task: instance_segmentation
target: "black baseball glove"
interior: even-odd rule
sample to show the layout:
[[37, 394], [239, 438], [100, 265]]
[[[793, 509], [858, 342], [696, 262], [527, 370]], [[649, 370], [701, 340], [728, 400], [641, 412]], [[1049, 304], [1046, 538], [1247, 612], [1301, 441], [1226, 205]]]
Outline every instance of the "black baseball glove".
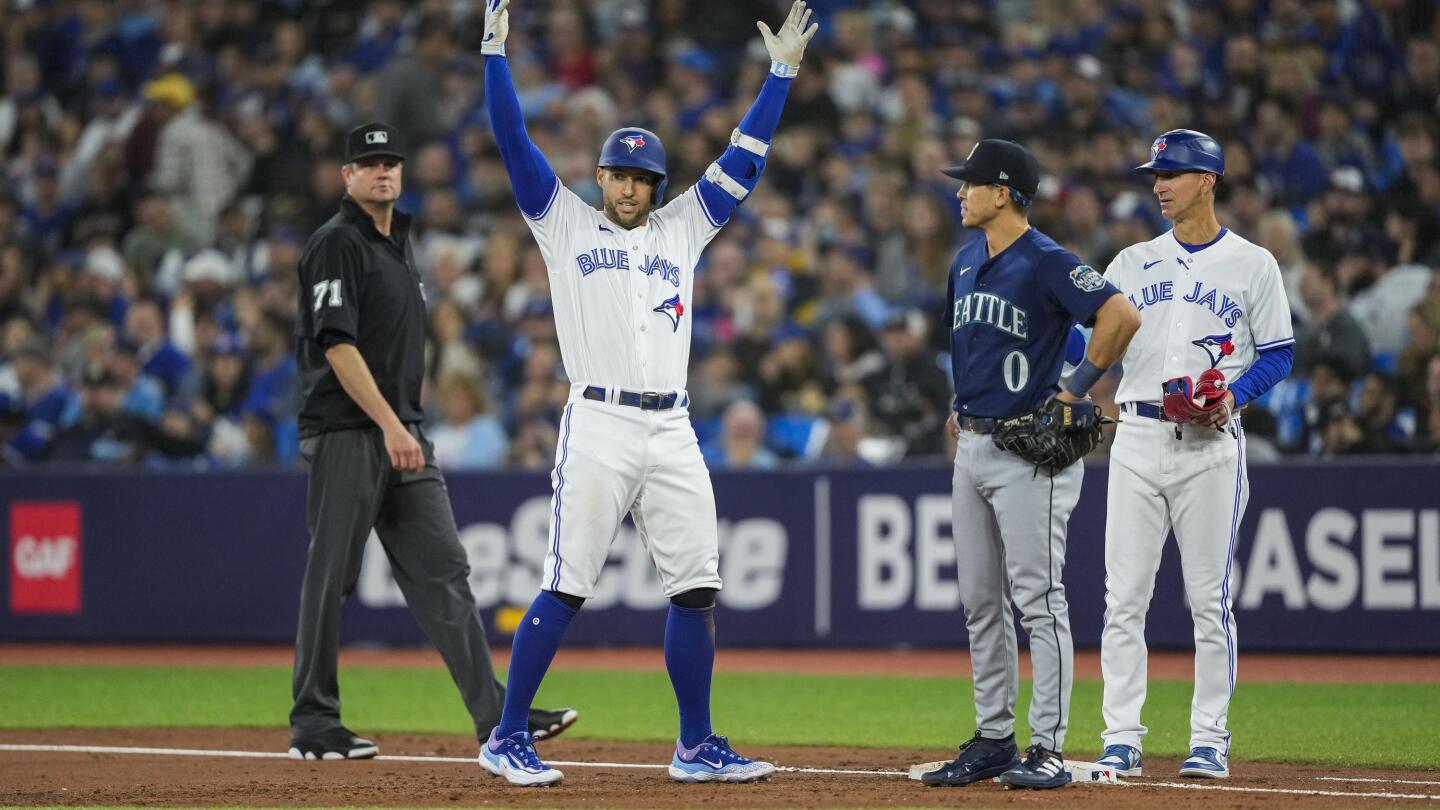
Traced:
[[1088, 400], [1070, 404], [1053, 396], [1044, 405], [1029, 413], [1000, 422], [993, 433], [993, 440], [998, 447], [1014, 454], [1052, 475], [1066, 468], [1092, 451], [1103, 440], [1102, 425], [1115, 421], [1104, 416], [1093, 402]]

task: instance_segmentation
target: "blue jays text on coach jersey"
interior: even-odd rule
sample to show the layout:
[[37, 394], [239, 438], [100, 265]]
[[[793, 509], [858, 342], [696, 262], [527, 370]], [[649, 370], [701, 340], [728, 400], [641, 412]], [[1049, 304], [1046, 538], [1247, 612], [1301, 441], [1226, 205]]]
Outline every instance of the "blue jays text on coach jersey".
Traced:
[[1163, 381], [1180, 376], [1197, 376], [1206, 369], [1217, 368], [1233, 382], [1254, 364], [1260, 352], [1294, 344], [1290, 313], [1279, 266], [1269, 251], [1224, 228], [1211, 243], [1201, 246], [1181, 244], [1171, 231], [1121, 251], [1106, 270], [1105, 278], [1122, 290], [1141, 313], [1141, 325], [1121, 360], [1123, 374], [1116, 396], [1116, 403], [1159, 401]]
[[996, 257], [989, 257], [983, 235], [962, 245], [950, 268], [947, 325], [950, 331], [952, 375], [956, 393], [955, 410], [964, 416], [1006, 418], [1034, 410], [1059, 390], [1058, 382], [1072, 323], [1089, 324], [1102, 304], [1120, 291], [1092, 268], [1032, 227]]

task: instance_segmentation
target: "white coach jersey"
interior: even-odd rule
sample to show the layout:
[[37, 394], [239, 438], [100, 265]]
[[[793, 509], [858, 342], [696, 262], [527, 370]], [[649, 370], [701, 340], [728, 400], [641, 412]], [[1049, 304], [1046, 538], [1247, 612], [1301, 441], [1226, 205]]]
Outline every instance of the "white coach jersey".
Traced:
[[559, 345], [566, 372], [572, 384], [611, 386], [637, 391], [675, 391], [685, 389], [692, 332], [689, 314], [695, 267], [705, 246], [720, 231], [704, 207], [696, 187], [651, 213], [646, 224], [627, 232], [557, 181], [553, 198], [538, 218], [525, 218], [537, 241], [548, 270]]
[[1278, 264], [1268, 251], [1225, 229], [1216, 241], [1192, 253], [1171, 232], [1125, 249], [1110, 263], [1104, 277], [1118, 287], [1142, 314], [1142, 324], [1122, 359], [1123, 376], [1116, 395], [1116, 402], [1160, 402], [1162, 382], [1180, 376], [1196, 377], [1208, 368], [1219, 368], [1230, 382], [1237, 378], [1255, 362], [1258, 352], [1294, 343], [1290, 312]]

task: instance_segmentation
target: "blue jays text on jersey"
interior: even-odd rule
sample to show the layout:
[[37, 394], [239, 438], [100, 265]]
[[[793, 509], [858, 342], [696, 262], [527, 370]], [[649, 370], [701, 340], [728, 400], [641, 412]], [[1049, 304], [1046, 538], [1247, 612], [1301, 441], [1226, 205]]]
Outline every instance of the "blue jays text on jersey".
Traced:
[[[599, 269], [607, 269], [630, 270], [629, 254], [623, 250], [599, 247], [575, 257], [582, 276], [587, 276]], [[660, 274], [661, 278], [676, 287], [680, 286], [680, 268], [672, 262], [657, 256], [647, 256], [638, 269], [646, 275]]]
[[951, 268], [946, 325], [950, 332], [952, 376], [956, 393], [955, 410], [966, 416], [1004, 418], [1033, 410], [1056, 392], [1071, 323], [1089, 323], [1100, 306], [1119, 290], [1043, 233], [1031, 228], [1000, 254], [989, 258], [985, 237], [974, 238], [959, 248]]
[[[1191, 290], [1182, 296], [1183, 301], [1207, 308], [1228, 328], [1233, 328], [1245, 314], [1240, 301], [1233, 299], [1215, 287], [1206, 287], [1202, 281], [1195, 281]], [[1138, 310], [1142, 311], [1149, 306], [1174, 300], [1174, 281], [1166, 280], [1148, 285], [1127, 296], [1130, 301]]]

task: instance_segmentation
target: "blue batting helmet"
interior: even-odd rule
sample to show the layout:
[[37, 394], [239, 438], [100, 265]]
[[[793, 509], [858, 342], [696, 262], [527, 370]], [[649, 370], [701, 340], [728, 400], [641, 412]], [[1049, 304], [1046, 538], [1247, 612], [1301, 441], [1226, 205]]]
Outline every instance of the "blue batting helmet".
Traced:
[[1153, 142], [1150, 154], [1152, 159], [1134, 169], [1138, 173], [1153, 173], [1158, 171], [1181, 172], [1205, 172], [1224, 176], [1224, 157], [1219, 143], [1206, 134], [1194, 130], [1178, 129], [1165, 132]]
[[597, 164], [599, 168], [619, 167], [638, 168], [661, 176], [654, 189], [653, 204], [658, 205], [662, 202], [667, 183], [666, 158], [664, 147], [657, 135], [643, 128], [629, 127], [617, 130], [608, 136], [601, 150]]

